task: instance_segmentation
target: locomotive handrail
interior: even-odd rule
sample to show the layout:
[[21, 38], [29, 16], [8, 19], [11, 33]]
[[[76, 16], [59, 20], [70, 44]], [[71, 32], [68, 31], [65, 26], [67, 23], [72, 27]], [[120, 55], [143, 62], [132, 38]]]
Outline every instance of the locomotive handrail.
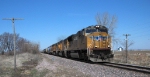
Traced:
[[90, 49], [93, 44], [93, 38], [92, 36], [92, 41], [90, 45], [89, 46], [88, 48], [87, 46], [87, 55], [89, 59], [90, 53]]

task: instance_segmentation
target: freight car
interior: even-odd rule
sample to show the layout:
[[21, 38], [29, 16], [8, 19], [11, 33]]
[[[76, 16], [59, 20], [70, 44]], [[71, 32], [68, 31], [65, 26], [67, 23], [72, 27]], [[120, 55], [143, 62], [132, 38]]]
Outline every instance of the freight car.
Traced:
[[70, 58], [73, 57], [74, 57], [75, 53], [77, 56], [77, 58], [87, 60], [89, 60], [93, 62], [110, 61], [111, 58], [113, 58], [113, 55], [111, 49], [111, 38], [108, 33], [108, 29], [104, 26], [98, 25], [94, 25], [96, 26], [89, 26], [79, 31], [75, 34], [70, 35], [70, 36], [63, 40], [59, 41], [59, 42], [52, 45], [48, 47], [47, 52], [47, 53], [55, 55], [59, 55]]

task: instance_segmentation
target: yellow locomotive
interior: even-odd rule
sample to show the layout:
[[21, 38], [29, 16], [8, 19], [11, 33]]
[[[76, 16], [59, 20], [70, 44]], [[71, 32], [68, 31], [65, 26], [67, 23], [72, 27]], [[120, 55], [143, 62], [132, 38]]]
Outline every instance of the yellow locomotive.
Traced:
[[47, 52], [51, 54], [58, 55], [59, 55], [70, 58], [70, 57], [74, 57], [75, 55], [80, 59], [89, 60], [94, 62], [98, 62], [110, 60], [110, 59], [114, 57], [113, 56], [111, 49], [111, 38], [108, 33], [108, 29], [104, 26], [98, 25], [94, 25], [96, 26], [90, 26], [79, 31], [75, 34], [70, 35], [70, 36], [63, 40], [62, 40], [59, 42], [50, 46], [49, 48], [48, 46], [48, 50]]

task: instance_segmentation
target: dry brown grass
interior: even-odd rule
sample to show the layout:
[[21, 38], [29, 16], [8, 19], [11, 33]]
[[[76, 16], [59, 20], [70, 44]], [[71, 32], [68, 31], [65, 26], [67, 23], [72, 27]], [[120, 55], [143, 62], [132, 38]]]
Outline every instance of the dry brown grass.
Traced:
[[[145, 66], [150, 66], [150, 51], [129, 51], [128, 54], [128, 62], [129, 64], [133, 64]], [[115, 54], [114, 58], [114, 62], [121, 63], [125, 63], [126, 61], [126, 56], [124, 51], [122, 52], [117, 52], [113, 53]]]
[[15, 72], [14, 69], [14, 57], [12, 56], [0, 55], [0, 77], [43, 77], [46, 72], [45, 71], [39, 72], [35, 69], [35, 68], [42, 59], [40, 56], [40, 54], [24, 53], [20, 54], [19, 53], [16, 57], [16, 62], [17, 68]]

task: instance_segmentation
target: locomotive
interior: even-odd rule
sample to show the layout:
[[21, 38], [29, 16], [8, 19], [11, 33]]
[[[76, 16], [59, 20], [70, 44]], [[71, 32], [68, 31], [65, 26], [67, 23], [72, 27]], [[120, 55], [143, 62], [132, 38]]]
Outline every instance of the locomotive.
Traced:
[[108, 33], [108, 28], [104, 27], [106, 26], [96, 25], [91, 25], [93, 26], [89, 26], [85, 28], [84, 28], [76, 33], [77, 34], [73, 34], [69, 36], [63, 40], [60, 41], [54, 44], [53, 44], [47, 48], [43, 50], [45, 51], [43, 52], [50, 54], [57, 55], [69, 58], [73, 57], [77, 57], [77, 58], [86, 60], [87, 61], [97, 62], [108, 61], [113, 58], [113, 55], [111, 49], [111, 38]]

